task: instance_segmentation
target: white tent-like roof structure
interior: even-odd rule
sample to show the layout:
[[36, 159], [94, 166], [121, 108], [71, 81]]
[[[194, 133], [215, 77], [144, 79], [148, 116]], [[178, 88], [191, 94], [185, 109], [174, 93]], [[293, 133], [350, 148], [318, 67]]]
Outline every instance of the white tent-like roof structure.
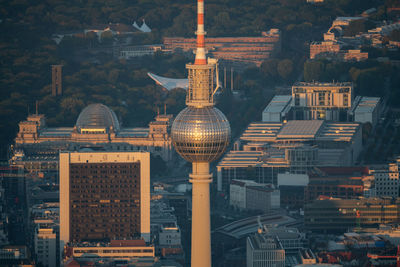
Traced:
[[131, 25], [137, 29], [142, 32], [147, 33], [151, 32], [151, 30], [147, 25], [145, 22], [144, 18], [143, 21], [143, 22], [142, 26], [139, 27], [137, 23], [136, 22], [136, 21]]
[[171, 90], [175, 88], [180, 88], [187, 89], [188, 87], [188, 79], [178, 79], [163, 77], [159, 76], [149, 72], [150, 73], [147, 73], [150, 78], [154, 80], [157, 84], [170, 91]]

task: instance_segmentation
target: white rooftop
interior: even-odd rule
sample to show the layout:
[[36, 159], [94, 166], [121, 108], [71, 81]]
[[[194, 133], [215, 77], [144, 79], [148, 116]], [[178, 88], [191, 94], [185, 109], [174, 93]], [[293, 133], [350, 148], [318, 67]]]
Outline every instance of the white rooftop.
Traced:
[[152, 79], [159, 85], [163, 87], [168, 90], [171, 90], [176, 88], [180, 88], [187, 89], [188, 87], [188, 79], [178, 79], [170, 78], [159, 76], [150, 72], [146, 74]]
[[290, 108], [290, 103], [292, 99], [292, 96], [290, 95], [275, 95], [264, 110], [264, 112], [284, 112], [285, 110], [289, 105]]

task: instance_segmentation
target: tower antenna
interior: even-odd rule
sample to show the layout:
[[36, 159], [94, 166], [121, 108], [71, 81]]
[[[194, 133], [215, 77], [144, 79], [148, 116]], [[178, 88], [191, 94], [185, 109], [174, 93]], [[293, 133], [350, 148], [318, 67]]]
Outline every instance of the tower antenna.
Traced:
[[197, 29], [196, 33], [197, 37], [197, 44], [195, 61], [194, 65], [203, 65], [207, 64], [206, 58], [205, 41], [205, 33], [206, 35], [204, 28], [204, 0], [197, 0]]

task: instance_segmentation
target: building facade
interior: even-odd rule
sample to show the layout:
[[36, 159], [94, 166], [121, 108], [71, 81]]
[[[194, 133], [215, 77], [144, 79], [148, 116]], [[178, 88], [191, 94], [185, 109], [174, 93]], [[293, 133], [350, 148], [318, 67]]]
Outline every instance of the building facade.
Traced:
[[344, 232], [349, 230], [349, 229], [361, 227], [375, 227], [381, 224], [396, 224], [400, 222], [399, 205], [399, 199], [385, 198], [371, 198], [349, 199], [342, 199], [336, 198], [328, 199], [324, 198], [305, 205], [304, 218], [304, 224], [306, 229], [315, 232]]
[[173, 151], [169, 131], [172, 120], [172, 115], [163, 114], [156, 117], [154, 121], [150, 122], [148, 128], [122, 128], [115, 113], [111, 109], [104, 105], [100, 104], [92, 104], [83, 109], [79, 116], [74, 127], [62, 127], [52, 128], [47, 126], [45, 116], [41, 114], [36, 114], [28, 116], [27, 120], [19, 123], [19, 130], [13, 148], [13, 153], [10, 163], [13, 165], [22, 166], [30, 171], [57, 170], [58, 166], [58, 151], [63, 150], [74, 151], [84, 147], [96, 147], [100, 149], [114, 151], [148, 151], [155, 155], [161, 156], [163, 160], [168, 161], [172, 159], [173, 155]]
[[148, 152], [60, 152], [60, 237], [61, 247], [70, 242], [97, 241], [107, 241], [121, 239], [131, 240], [141, 238], [149, 242], [150, 236], [150, 161]]
[[400, 172], [399, 169], [400, 161], [400, 157], [393, 163], [389, 163], [387, 168], [381, 169], [377, 169], [372, 171], [374, 177], [375, 183], [375, 188], [376, 196], [381, 197], [385, 196], [390, 197], [398, 198], [400, 196], [399, 193], [400, 188], [399, 187], [399, 176]]
[[271, 183], [277, 186], [277, 177], [279, 173], [289, 172], [295, 174], [306, 174], [308, 170], [316, 166], [352, 166], [357, 159], [362, 149], [362, 129], [360, 123], [336, 122], [331, 122], [320, 120], [293, 120], [285, 123], [259, 122], [251, 123], [240, 137], [237, 146], [237, 150], [233, 150], [227, 153], [217, 166], [217, 183], [219, 191], [228, 191], [231, 179], [252, 180], [259, 183]]
[[280, 209], [280, 191], [276, 189], [272, 186], [250, 186], [252, 185], [246, 187], [246, 208], [252, 210], [259, 210], [265, 213], [269, 212], [272, 209]]
[[151, 258], [155, 256], [155, 250], [154, 246], [147, 246], [143, 240], [115, 240], [106, 244], [102, 244], [90, 243], [80, 245], [72, 246], [67, 246], [64, 253], [66, 258], [83, 259], [106, 259], [120, 259], [118, 260], [146, 257]]
[[322, 42], [312, 42], [310, 45], [310, 59], [315, 59], [317, 56], [322, 54], [327, 55], [333, 55], [339, 53], [340, 49], [340, 44], [334, 41], [324, 41]]
[[252, 181], [246, 180], [232, 180], [230, 186], [230, 205], [240, 209], [258, 210], [262, 211], [266, 213], [272, 209], [278, 209], [280, 206], [280, 194], [279, 190], [275, 189], [273, 185], [269, 184], [260, 184]]
[[[279, 29], [271, 29], [266, 32], [262, 32], [261, 36], [257, 37], [221, 37], [207, 38], [206, 48], [212, 56], [222, 62], [237, 62], [246, 65], [251, 64], [259, 66], [264, 60], [269, 58], [274, 54], [280, 51], [281, 47], [281, 33]], [[180, 49], [184, 51], [193, 51], [196, 47], [196, 38], [170, 37], [165, 37], [163, 42], [166, 50], [175, 50]]]
[[43, 265], [43, 266], [54, 267], [58, 266], [57, 257], [57, 235], [55, 230], [53, 227], [44, 225], [39, 223], [37, 231], [34, 237], [35, 247], [35, 251], [37, 262]]
[[255, 233], [257, 234], [248, 237], [247, 240], [246, 253], [246, 257], [247, 267], [267, 267], [271, 266], [280, 267], [285, 267], [285, 251], [279, 239], [275, 236], [269, 235], [265, 235], [262, 233]]
[[371, 190], [369, 182], [372, 177], [368, 168], [366, 167], [320, 167], [312, 170], [309, 173], [310, 178], [309, 183], [305, 188], [304, 192], [305, 198], [305, 202], [309, 203], [321, 196], [331, 197], [345, 199], [352, 199], [361, 197], [365, 195], [366, 190]]
[[335, 121], [347, 121], [347, 112], [352, 107], [354, 96], [352, 83], [310, 83], [298, 82], [292, 86], [292, 107], [294, 115], [294, 119], [313, 119], [311, 120], [319, 119]]
[[262, 114], [262, 121], [265, 122], [284, 122], [282, 121], [287, 120], [290, 118], [290, 114], [291, 106], [292, 96], [288, 95], [275, 95], [273, 99], [272, 99], [264, 110]]
[[290, 120], [321, 120], [349, 122], [371, 123], [373, 127], [377, 124], [381, 111], [382, 100], [378, 97], [354, 96], [352, 83], [326, 83], [314, 82], [310, 83], [300, 82], [292, 85], [292, 95], [275, 95], [264, 110], [262, 114], [262, 122], [282, 122]]

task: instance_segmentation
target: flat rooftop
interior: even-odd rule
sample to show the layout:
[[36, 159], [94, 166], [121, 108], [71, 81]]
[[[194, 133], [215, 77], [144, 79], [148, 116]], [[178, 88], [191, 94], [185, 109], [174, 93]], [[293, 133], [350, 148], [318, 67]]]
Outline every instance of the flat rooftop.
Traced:
[[292, 87], [292, 88], [295, 87], [352, 87], [352, 83], [350, 82], [341, 82], [333, 83], [315, 82], [296, 82]]
[[292, 96], [290, 95], [275, 95], [264, 110], [263, 112], [270, 113], [274, 113], [283, 112], [289, 107], [290, 109], [290, 105], [292, 98]]
[[380, 101], [380, 98], [378, 97], [364, 97], [363, 95], [359, 101], [357, 106], [355, 108], [354, 112], [357, 113], [370, 113], [374, 111], [377, 107]]
[[315, 138], [319, 131], [324, 121], [320, 120], [303, 120], [299, 121], [295, 120], [294, 121], [290, 121], [285, 124], [279, 132], [277, 136], [279, 138], [293, 137], [302, 138]]
[[264, 225], [265, 224], [276, 225], [276, 227], [290, 227], [298, 224], [299, 222], [295, 219], [286, 215], [276, 212], [272, 212], [274, 213], [265, 214], [258, 216], [249, 217], [244, 219], [238, 220], [218, 228], [214, 231], [239, 239], [256, 232], [259, 228], [259, 222]]

